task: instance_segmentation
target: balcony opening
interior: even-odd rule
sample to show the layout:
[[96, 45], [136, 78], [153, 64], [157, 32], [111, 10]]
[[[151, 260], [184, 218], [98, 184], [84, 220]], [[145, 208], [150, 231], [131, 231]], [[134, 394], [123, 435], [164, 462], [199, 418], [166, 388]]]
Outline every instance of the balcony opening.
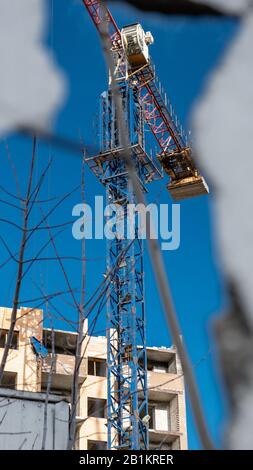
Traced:
[[177, 374], [177, 373], [176, 356], [175, 356], [169, 361], [168, 366], [168, 373]]
[[168, 365], [167, 363], [159, 362], [154, 362], [150, 364], [149, 362], [148, 366], [148, 370], [152, 370], [154, 372], [163, 373], [167, 373], [168, 371]]
[[[150, 417], [149, 426], [149, 430], [160, 431], [165, 431], [170, 432], [173, 424], [177, 419], [177, 401], [172, 400], [167, 404], [162, 402], [149, 402], [148, 413]], [[171, 415], [173, 415], [173, 423], [171, 423]], [[172, 406], [173, 403], [173, 408]]]
[[[148, 407], [148, 414], [150, 418], [149, 421], [149, 429], [154, 429], [154, 409], [152, 405], [151, 405], [149, 406]], [[145, 416], [145, 411], [143, 408], [140, 414], [141, 419], [143, 419]]]
[[151, 357], [148, 357], [147, 365], [148, 371], [152, 371], [158, 373], [169, 373], [176, 374], [177, 372], [176, 361], [176, 357], [174, 353], [173, 356], [170, 360], [166, 360], [162, 361], [163, 360], [157, 360]]
[[[76, 352], [77, 339], [77, 335], [74, 333], [62, 331], [54, 331], [54, 348], [55, 354], [71, 355], [74, 356]], [[50, 354], [52, 352], [53, 346], [52, 331], [48, 329], [43, 329], [43, 344], [48, 350]]]
[[170, 429], [170, 424], [169, 407], [165, 406], [158, 405], [155, 409], [155, 429], [159, 431], [169, 431]]
[[106, 411], [107, 401], [104, 399], [102, 399], [88, 398], [88, 417], [105, 418], [106, 418], [107, 414]]
[[[7, 340], [8, 330], [4, 329], [1, 329], [0, 332], [0, 348], [4, 348], [6, 345]], [[19, 332], [14, 330], [12, 340], [10, 347], [10, 349], [15, 349], [17, 350], [18, 348]]]
[[152, 406], [149, 406], [148, 409], [148, 413], [150, 417], [149, 426], [150, 429], [154, 429], [154, 410]]
[[17, 373], [11, 372], [4, 372], [1, 385], [1, 388], [12, 389], [16, 389], [17, 387]]
[[101, 441], [88, 440], [87, 445], [87, 450], [92, 451], [101, 450], [99, 451], [107, 450], [107, 442]]
[[88, 360], [88, 375], [94, 376], [105, 377], [106, 377], [106, 360], [89, 357]]

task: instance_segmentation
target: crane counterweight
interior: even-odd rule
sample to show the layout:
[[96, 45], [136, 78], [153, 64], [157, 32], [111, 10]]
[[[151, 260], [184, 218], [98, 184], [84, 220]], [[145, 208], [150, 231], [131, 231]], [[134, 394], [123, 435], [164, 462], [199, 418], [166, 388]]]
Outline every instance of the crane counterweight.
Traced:
[[121, 32], [123, 48], [125, 52], [130, 70], [132, 71], [137, 70], [142, 67], [149, 64], [150, 61], [149, 46], [154, 43], [154, 39], [150, 31], [145, 33], [141, 25], [139, 24], [133, 24], [122, 28]]
[[167, 186], [173, 200], [177, 201], [202, 195], [208, 194], [209, 190], [204, 178], [200, 175], [198, 170], [194, 164], [191, 154], [191, 149], [187, 147], [180, 151], [176, 150], [172, 152], [164, 153], [157, 155], [157, 157], [166, 174], [170, 177], [170, 182]]

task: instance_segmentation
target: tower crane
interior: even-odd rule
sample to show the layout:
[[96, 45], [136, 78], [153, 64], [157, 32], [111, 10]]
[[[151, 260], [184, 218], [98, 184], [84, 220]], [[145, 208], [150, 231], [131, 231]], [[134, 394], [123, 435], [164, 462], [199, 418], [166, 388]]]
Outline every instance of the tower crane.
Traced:
[[[99, 31], [103, 21], [107, 22], [108, 32], [114, 64], [114, 79], [122, 98], [124, 115], [129, 133], [131, 156], [143, 191], [147, 191], [147, 184], [163, 177], [164, 172], [170, 177], [167, 186], [173, 200], [178, 201], [186, 198], [208, 194], [208, 187], [194, 162], [190, 145], [167, 97], [159, 84], [149, 50], [154, 41], [152, 34], [144, 31], [140, 24], [131, 24], [119, 29], [109, 9], [101, 6], [101, 0], [82, 0], [95, 26]], [[138, 224], [134, 241], [129, 246], [129, 239], [117, 238], [107, 241], [107, 269], [109, 273], [121, 255], [121, 261], [116, 274], [111, 282], [107, 308], [107, 363], [108, 403], [108, 448], [121, 450], [126, 449], [149, 449], [148, 423], [147, 362], [144, 286], [143, 249], [142, 241], [138, 236]], [[101, 120], [100, 151], [99, 155], [85, 157], [86, 162], [95, 175], [106, 188], [107, 204], [115, 208], [120, 205], [126, 213], [128, 204], [135, 202], [135, 196], [129, 184], [129, 175], [122, 155], [125, 149], [121, 147], [119, 132], [110, 80], [108, 91], [101, 94]], [[148, 126], [159, 148], [155, 161], [146, 150], [145, 131]]]

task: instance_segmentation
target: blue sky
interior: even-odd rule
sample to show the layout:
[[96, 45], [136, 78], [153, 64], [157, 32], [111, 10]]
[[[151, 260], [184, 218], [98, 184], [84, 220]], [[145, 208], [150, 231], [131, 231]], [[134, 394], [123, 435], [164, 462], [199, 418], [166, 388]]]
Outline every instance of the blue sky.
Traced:
[[[209, 427], [216, 444], [220, 445], [221, 427], [226, 411], [219, 375], [212, 335], [212, 319], [224, 309], [226, 297], [222, 278], [218, 270], [216, 246], [212, 228], [212, 196], [185, 201], [181, 205], [181, 246], [177, 251], [163, 253], [183, 336], [193, 362]], [[111, 8], [119, 26], [140, 21], [146, 30], [151, 30], [155, 38], [152, 54], [160, 78], [182, 122], [187, 126], [195, 102], [205, 88], [209, 73], [221, 58], [229, 42], [236, 33], [237, 25], [232, 20], [170, 18], [152, 14], [146, 15], [122, 4]], [[54, 129], [62, 135], [85, 142], [97, 146], [96, 123], [99, 95], [107, 86], [106, 72], [97, 34], [80, 0], [54, 0], [54, 7], [50, 26], [46, 40], [59, 64], [65, 72], [69, 82], [68, 97], [59, 114]], [[50, 197], [64, 193], [80, 183], [80, 158], [76, 155], [40, 142], [38, 152], [37, 175], [52, 155], [53, 164], [42, 196]], [[147, 328], [148, 345], [169, 346], [171, 342], [158, 296], [149, 259], [145, 255]], [[63, 278], [57, 264], [43, 262], [33, 268], [27, 277], [22, 290], [22, 300], [32, 299], [39, 296], [38, 286], [42, 286], [49, 292], [62, 290]], [[86, 245], [86, 256], [90, 259], [87, 263], [87, 297], [101, 280], [105, 268], [104, 241], [88, 241]], [[7, 142], [19, 176], [21, 188], [25, 184], [27, 167], [31, 151], [31, 142], [27, 139], [14, 135], [8, 137]], [[0, 305], [11, 305], [15, 275], [15, 264], [10, 263], [0, 270], [1, 282]], [[72, 220], [72, 206], [82, 201], [78, 191], [51, 216], [50, 222], [55, 224]], [[60, 253], [80, 255], [80, 243], [73, 241], [70, 224], [61, 236], [57, 237], [57, 246]], [[13, 175], [6, 157], [5, 142], [0, 142], [1, 166], [0, 184], [11, 191], [15, 190]], [[104, 190], [87, 168], [85, 177], [86, 183], [86, 201], [93, 205], [95, 195], [104, 194]], [[1, 224], [1, 234], [6, 238], [13, 251], [17, 250], [18, 231], [6, 224]], [[80, 286], [80, 263], [69, 261], [64, 263], [73, 286]], [[190, 411], [188, 406], [188, 428], [190, 448], [195, 449], [200, 446]], [[56, 299], [55, 304], [67, 318], [74, 319], [75, 313], [66, 302]], [[29, 253], [35, 253], [48, 235], [42, 232], [31, 242]], [[148, 195], [150, 202], [154, 200], [166, 181], [162, 181], [153, 184]], [[17, 212], [1, 204], [2, 217], [17, 218]], [[163, 203], [171, 202], [168, 192], [164, 188], [159, 201]], [[105, 330], [105, 314], [100, 317], [97, 332]], [[40, 218], [40, 209], [36, 208], [31, 216], [33, 224]], [[56, 321], [57, 327], [68, 328], [67, 324]], [[5, 248], [1, 246], [1, 260], [6, 257]]]

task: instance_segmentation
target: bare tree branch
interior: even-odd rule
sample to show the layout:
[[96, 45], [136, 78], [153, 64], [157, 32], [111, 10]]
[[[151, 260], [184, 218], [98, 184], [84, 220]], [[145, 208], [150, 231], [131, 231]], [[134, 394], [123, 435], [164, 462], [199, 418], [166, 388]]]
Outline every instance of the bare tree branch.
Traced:
[[26, 196], [24, 206], [23, 226], [23, 230], [20, 247], [19, 256], [19, 260], [16, 283], [15, 291], [13, 301], [13, 307], [11, 316], [10, 327], [8, 331], [6, 343], [4, 350], [0, 367], [0, 386], [3, 378], [4, 371], [12, 341], [13, 337], [14, 330], [16, 322], [19, 299], [19, 297], [21, 286], [23, 270], [23, 262], [27, 241], [27, 230], [29, 215], [29, 201], [31, 192], [33, 177], [35, 161], [36, 149], [36, 137], [33, 140], [32, 155], [30, 167], [30, 171], [28, 180]]
[[52, 380], [52, 376], [54, 371], [55, 359], [55, 334], [52, 319], [51, 321], [51, 329], [52, 349], [51, 362], [49, 375], [48, 377], [46, 395], [44, 407], [44, 417], [43, 430], [42, 445], [41, 450], [45, 450], [46, 446], [47, 429], [48, 411], [49, 393], [50, 395]]
[[[78, 316], [78, 330], [75, 360], [74, 370], [72, 382], [71, 405], [70, 421], [69, 426], [69, 431], [68, 450], [72, 450], [75, 445], [76, 431], [76, 425], [77, 405], [79, 402], [80, 395], [79, 376], [79, 372], [82, 360], [81, 355], [85, 321], [84, 312], [85, 284], [85, 275], [86, 271], [85, 256], [85, 239], [83, 236], [82, 243], [82, 258], [83, 260], [82, 265], [81, 288], [81, 298], [79, 308], [77, 312]], [[85, 180], [84, 165], [85, 163], [83, 159], [82, 164], [82, 203], [85, 204]]]

